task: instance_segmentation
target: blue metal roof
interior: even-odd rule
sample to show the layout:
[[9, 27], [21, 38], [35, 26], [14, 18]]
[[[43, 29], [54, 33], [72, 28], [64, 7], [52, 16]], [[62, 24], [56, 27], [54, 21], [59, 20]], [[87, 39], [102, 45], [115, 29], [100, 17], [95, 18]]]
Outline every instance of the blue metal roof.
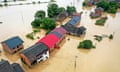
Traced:
[[74, 16], [67, 24], [75, 25], [79, 22], [77, 21], [80, 21], [80, 16]]
[[23, 39], [22, 41], [19, 36], [15, 36], [15, 37], [10, 38], [7, 40], [3, 41], [3, 43], [4, 43], [11, 49], [12, 49], [23, 43]]

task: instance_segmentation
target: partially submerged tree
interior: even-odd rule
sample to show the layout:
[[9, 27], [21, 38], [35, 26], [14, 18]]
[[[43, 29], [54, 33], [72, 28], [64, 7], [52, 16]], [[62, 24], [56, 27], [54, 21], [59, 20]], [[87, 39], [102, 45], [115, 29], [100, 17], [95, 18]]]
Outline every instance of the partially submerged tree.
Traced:
[[102, 17], [102, 18], [96, 21], [95, 25], [100, 25], [104, 26], [105, 23], [107, 19], [107, 17]]
[[53, 19], [49, 18], [44, 18], [42, 21], [41, 28], [45, 29], [46, 30], [51, 30], [55, 28], [56, 26], [55, 21]]
[[67, 11], [69, 15], [71, 15], [76, 12], [76, 8], [73, 6], [67, 6]]
[[34, 22], [33, 20], [31, 24], [33, 28], [40, 28], [40, 25], [42, 21], [41, 19], [35, 19]]
[[113, 39], [113, 35], [111, 34], [110, 33], [109, 39]]
[[45, 11], [41, 10], [37, 11], [35, 14], [35, 18], [41, 18], [39, 19], [45, 18]]
[[118, 8], [118, 3], [116, 1], [112, 1], [110, 2], [109, 3], [109, 9], [106, 11], [109, 13], [116, 13]]
[[83, 48], [88, 49], [95, 48], [95, 47], [92, 42], [91, 40], [85, 40], [81, 42], [80, 42], [78, 46], [78, 48]]
[[65, 11], [65, 8], [63, 7], [59, 7], [57, 10], [57, 15]]
[[7, 0], [4, 0], [4, 2], [7, 2]]
[[57, 16], [58, 5], [56, 4], [50, 4], [48, 7], [47, 12], [48, 10], [48, 15], [51, 19], [52, 18]]
[[97, 7], [101, 7], [105, 10], [103, 11], [107, 11], [109, 6], [109, 5], [108, 1], [104, 0], [101, 0], [101, 1], [97, 3]]
[[104, 10], [105, 11], [109, 13], [113, 13], [113, 14], [117, 12], [118, 7], [118, 3], [116, 1], [112, 1], [108, 2], [107, 0], [101, 0], [101, 1], [97, 3], [97, 7], [102, 7]]

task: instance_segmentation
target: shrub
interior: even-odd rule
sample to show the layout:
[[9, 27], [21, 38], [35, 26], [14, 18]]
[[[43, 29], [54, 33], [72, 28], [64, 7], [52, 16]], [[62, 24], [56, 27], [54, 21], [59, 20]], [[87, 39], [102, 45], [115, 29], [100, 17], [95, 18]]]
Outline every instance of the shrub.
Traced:
[[95, 24], [98, 25], [104, 25], [105, 21], [106, 20], [100, 19], [102, 20], [97, 20]]
[[73, 6], [67, 6], [67, 11], [69, 15], [71, 15], [76, 12], [76, 8]]
[[44, 18], [42, 21], [41, 28], [45, 29], [46, 30], [51, 30], [55, 28], [56, 26], [55, 21], [53, 19], [49, 18]]
[[82, 5], [85, 6], [87, 5], [85, 1], [84, 1]]
[[113, 39], [113, 35], [111, 34], [110, 33], [109, 39]]
[[39, 19], [35, 19], [34, 22], [33, 20], [31, 24], [33, 28], [40, 28], [40, 25], [42, 21]]
[[4, 5], [0, 4], [0, 8], [1, 7]]
[[46, 35], [50, 33], [51, 31], [52, 30], [47, 30]]
[[25, 36], [28, 38], [34, 40], [34, 37], [33, 32], [31, 33], [29, 33]]
[[78, 46], [78, 48], [83, 48], [88, 49], [95, 48], [95, 47], [92, 42], [91, 40], [85, 40], [81, 42], [80, 42]]
[[6, 4], [5, 2], [4, 6], [8, 6], [7, 2]]
[[34, 2], [33, 0], [32, 4], [36, 4], [35, 0]]
[[45, 11], [41, 10], [37, 11], [35, 14], [35, 18], [41, 18], [39, 19], [45, 18]]
[[98, 25], [104, 25], [105, 21], [106, 23], [107, 17], [102, 17], [101, 19], [97, 20], [95, 24]]
[[40, 29], [37, 29], [33, 30], [33, 33], [41, 32], [38, 30]]
[[98, 42], [102, 41], [103, 37], [98, 35], [94, 35], [96, 41], [97, 40]]

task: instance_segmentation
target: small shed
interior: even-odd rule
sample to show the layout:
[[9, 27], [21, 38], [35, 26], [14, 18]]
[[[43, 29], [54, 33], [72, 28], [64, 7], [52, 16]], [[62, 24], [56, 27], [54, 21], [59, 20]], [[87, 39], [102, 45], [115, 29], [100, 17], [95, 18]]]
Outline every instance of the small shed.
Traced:
[[23, 40], [18, 36], [16, 36], [11, 38], [10, 38], [2, 42], [1, 42], [3, 49], [12, 54], [18, 51], [19, 51], [19, 50], [24, 48], [23, 44]]

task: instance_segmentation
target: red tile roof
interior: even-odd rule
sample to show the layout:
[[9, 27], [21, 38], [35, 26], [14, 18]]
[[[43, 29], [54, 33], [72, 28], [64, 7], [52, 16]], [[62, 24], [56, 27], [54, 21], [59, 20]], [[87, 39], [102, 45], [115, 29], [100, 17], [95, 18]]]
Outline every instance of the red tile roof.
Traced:
[[53, 34], [49, 34], [47, 35], [38, 41], [38, 43], [43, 43], [48, 46], [49, 49], [54, 48], [57, 42], [59, 42], [60, 39], [55, 35]]

